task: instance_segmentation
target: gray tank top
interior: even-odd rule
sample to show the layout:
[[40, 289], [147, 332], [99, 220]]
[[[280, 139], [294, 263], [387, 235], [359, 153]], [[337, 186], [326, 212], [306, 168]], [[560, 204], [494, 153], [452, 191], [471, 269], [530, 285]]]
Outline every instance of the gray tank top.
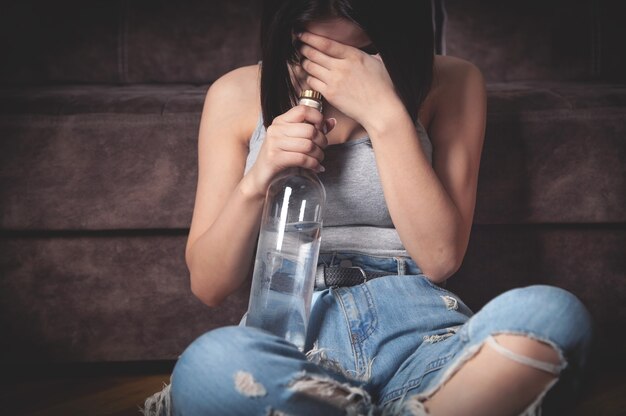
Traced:
[[[369, 137], [365, 136], [342, 144], [328, 146], [324, 151], [325, 157], [323, 164], [326, 170], [318, 175], [325, 187], [327, 197], [325, 209], [323, 213], [323, 223], [320, 252], [325, 253], [340, 251], [359, 252], [372, 255], [389, 256], [408, 256], [391, 219], [384, 196], [376, 165], [374, 152]], [[246, 161], [245, 174], [255, 162], [266, 134], [261, 115], [249, 143], [249, 153]], [[418, 120], [416, 126], [421, 145], [428, 159], [432, 163], [432, 145], [425, 129]]]

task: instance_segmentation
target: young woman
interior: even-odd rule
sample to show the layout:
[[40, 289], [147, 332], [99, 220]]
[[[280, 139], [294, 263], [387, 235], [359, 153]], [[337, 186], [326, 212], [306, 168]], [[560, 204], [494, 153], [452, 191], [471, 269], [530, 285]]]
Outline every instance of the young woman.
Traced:
[[[325, 287], [323, 278], [316, 285], [305, 354], [286, 341], [258, 329], [241, 326], [219, 328], [197, 338], [178, 359], [170, 386], [153, 399], [167, 400], [174, 415], [340, 415], [344, 414], [437, 415], [503, 415], [536, 414], [557, 396], [575, 388], [589, 348], [591, 326], [587, 310], [573, 294], [552, 286], [531, 286], [504, 292], [475, 314], [443, 284], [461, 265], [470, 237], [486, 118], [486, 87], [479, 68], [462, 59], [435, 55], [430, 1], [354, 0], [273, 0], [265, 3], [262, 24], [262, 62], [231, 71], [212, 84], [207, 94], [199, 132], [199, 179], [186, 256], [193, 294], [210, 306], [218, 305], [247, 281], [252, 267], [265, 193], [273, 177], [288, 167], [303, 167], [318, 172], [327, 192], [319, 271], [360, 272], [365, 281]], [[313, 108], [295, 105], [302, 89], [317, 89], [325, 98], [323, 115]]]

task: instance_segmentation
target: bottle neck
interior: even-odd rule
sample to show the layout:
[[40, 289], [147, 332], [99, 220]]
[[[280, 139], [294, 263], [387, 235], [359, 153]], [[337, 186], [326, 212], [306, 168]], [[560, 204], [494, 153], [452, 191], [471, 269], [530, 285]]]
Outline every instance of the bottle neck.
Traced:
[[273, 179], [269, 187], [283, 187], [283, 181], [291, 177], [297, 177], [295, 176], [306, 178], [310, 181], [314, 182], [320, 185], [320, 187], [324, 188], [323, 182], [322, 182], [317, 174], [312, 170], [300, 167], [292, 167], [284, 170]]
[[318, 111], [323, 112], [323, 109], [322, 102], [314, 99], [304, 97], [299, 99], [299, 105], [306, 105], [317, 109]]

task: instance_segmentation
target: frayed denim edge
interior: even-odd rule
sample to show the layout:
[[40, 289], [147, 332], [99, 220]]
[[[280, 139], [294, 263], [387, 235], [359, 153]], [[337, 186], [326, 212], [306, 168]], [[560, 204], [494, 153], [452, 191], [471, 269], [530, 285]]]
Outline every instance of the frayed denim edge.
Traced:
[[172, 416], [171, 399], [170, 391], [171, 387], [171, 379], [169, 384], [164, 383], [164, 387], [161, 391], [157, 392], [145, 400], [144, 406], [139, 408], [139, 411], [145, 416]]
[[[487, 341], [487, 337], [483, 341], [471, 346], [448, 367], [441, 377], [437, 384], [424, 392], [413, 395], [406, 399], [406, 391], [401, 398], [385, 406], [383, 413], [384, 416], [420, 416], [430, 414], [421, 406], [415, 407], [413, 401], [423, 403], [439, 390], [455, 373], [459, 371], [463, 364], [475, 356], [485, 344]], [[536, 399], [518, 416], [541, 416], [542, 412], [541, 406], [544, 398], [548, 391], [560, 380], [558, 376], [545, 386]], [[516, 331], [499, 331], [489, 335], [492, 336], [502, 334], [521, 335], [537, 341], [543, 342], [555, 349], [561, 362], [561, 370], [567, 367], [568, 363], [559, 347], [551, 341], [526, 332]]]

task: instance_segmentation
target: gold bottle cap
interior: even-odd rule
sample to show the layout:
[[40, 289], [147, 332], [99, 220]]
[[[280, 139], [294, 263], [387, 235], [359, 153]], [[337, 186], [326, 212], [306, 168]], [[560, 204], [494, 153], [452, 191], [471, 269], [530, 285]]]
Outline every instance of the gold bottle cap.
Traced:
[[308, 90], [303, 90], [300, 94], [300, 96], [298, 104], [309, 106], [315, 108], [321, 112], [323, 112], [323, 105], [322, 96], [320, 92], [310, 89], [306, 89]]
[[307, 90], [303, 90], [300, 95], [300, 98], [307, 98], [314, 99], [320, 101], [322, 100], [322, 96], [320, 92], [314, 90], [308, 89]]

